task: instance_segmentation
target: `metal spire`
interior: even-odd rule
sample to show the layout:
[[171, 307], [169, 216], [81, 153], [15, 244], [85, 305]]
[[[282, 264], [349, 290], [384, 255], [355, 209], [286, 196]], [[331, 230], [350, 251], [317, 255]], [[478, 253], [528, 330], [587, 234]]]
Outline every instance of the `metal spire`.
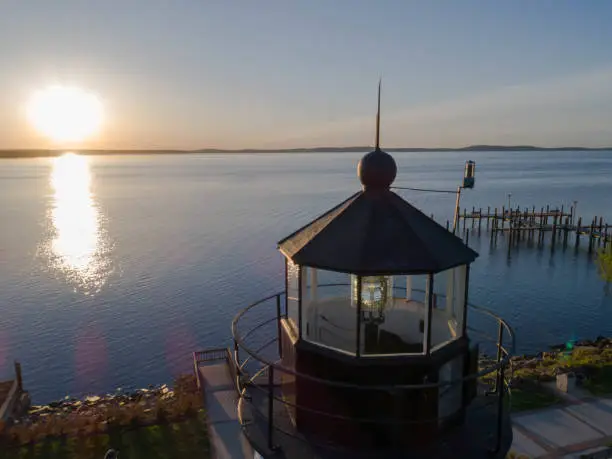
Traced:
[[380, 150], [380, 116], [381, 94], [381, 82], [382, 78], [379, 79], [378, 92], [378, 103], [376, 121], [376, 143], [375, 148], [376, 150]]

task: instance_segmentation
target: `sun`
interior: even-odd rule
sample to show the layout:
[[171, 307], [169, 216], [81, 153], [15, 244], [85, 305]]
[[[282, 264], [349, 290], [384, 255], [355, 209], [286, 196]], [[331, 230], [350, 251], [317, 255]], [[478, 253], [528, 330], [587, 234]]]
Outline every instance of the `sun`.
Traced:
[[60, 86], [53, 86], [37, 91], [30, 98], [27, 105], [27, 117], [34, 128], [42, 134], [57, 142], [72, 142], [81, 141], [95, 134], [100, 130], [103, 119], [103, 109], [102, 102], [95, 94], [76, 87]]

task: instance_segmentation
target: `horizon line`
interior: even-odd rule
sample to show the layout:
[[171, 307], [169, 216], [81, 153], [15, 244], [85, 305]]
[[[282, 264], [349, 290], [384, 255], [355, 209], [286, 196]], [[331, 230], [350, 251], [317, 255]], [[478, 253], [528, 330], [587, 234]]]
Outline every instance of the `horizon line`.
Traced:
[[[51, 148], [23, 148], [19, 149], [11, 148], [0, 149], [0, 157], [10, 153], [19, 154], [47, 153], [48, 155], [72, 151], [84, 153], [95, 152], [107, 152], [111, 153], [132, 152], [199, 153], [262, 153], [267, 152], [271, 153], [294, 152], [336, 152], [340, 151], [349, 152], [358, 152], [369, 151], [376, 147], [360, 145], [361, 146], [326, 146], [279, 148], [244, 148], [234, 149], [209, 147], [192, 149], [158, 148]], [[384, 150], [399, 152], [425, 152], [480, 151], [553, 151], [557, 150], [596, 151], [612, 150], [612, 146], [600, 147], [566, 146], [545, 147], [533, 145], [522, 145], [475, 144], [461, 147], [388, 147]]]

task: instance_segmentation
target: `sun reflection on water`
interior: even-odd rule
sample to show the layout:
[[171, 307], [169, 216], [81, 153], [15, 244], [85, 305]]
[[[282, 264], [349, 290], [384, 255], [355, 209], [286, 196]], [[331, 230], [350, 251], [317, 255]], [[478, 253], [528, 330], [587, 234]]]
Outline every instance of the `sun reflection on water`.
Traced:
[[102, 227], [103, 217], [99, 210], [92, 191], [89, 158], [71, 153], [68, 153], [53, 159], [50, 182], [53, 193], [49, 219], [51, 223], [51, 236], [44, 250], [49, 259], [50, 267], [64, 274], [69, 282], [88, 295], [99, 291], [106, 281], [111, 271], [109, 252], [110, 244]]

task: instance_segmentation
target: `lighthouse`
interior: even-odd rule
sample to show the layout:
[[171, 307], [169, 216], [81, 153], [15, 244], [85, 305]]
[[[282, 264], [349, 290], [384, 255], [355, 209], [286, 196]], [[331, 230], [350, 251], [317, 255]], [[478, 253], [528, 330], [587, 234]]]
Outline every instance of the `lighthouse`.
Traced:
[[[240, 387], [239, 414], [247, 437], [262, 457], [311, 458], [479, 458], [504, 457], [513, 439], [508, 413], [505, 371], [511, 353], [503, 342], [512, 339], [510, 327], [492, 312], [469, 305], [470, 268], [479, 255], [456, 236], [392, 190], [399, 169], [393, 157], [380, 148], [380, 87], [379, 83], [375, 148], [360, 159], [356, 170], [362, 189], [277, 243], [285, 266], [285, 286], [282, 292], [246, 308], [234, 319], [235, 366]], [[481, 314], [493, 329], [493, 343], [471, 335], [470, 318]], [[479, 358], [485, 349], [498, 355], [487, 367]], [[485, 385], [481, 379], [489, 372], [495, 385]], [[269, 340], [254, 337], [267, 328]], [[473, 178], [473, 165], [468, 175]]]

